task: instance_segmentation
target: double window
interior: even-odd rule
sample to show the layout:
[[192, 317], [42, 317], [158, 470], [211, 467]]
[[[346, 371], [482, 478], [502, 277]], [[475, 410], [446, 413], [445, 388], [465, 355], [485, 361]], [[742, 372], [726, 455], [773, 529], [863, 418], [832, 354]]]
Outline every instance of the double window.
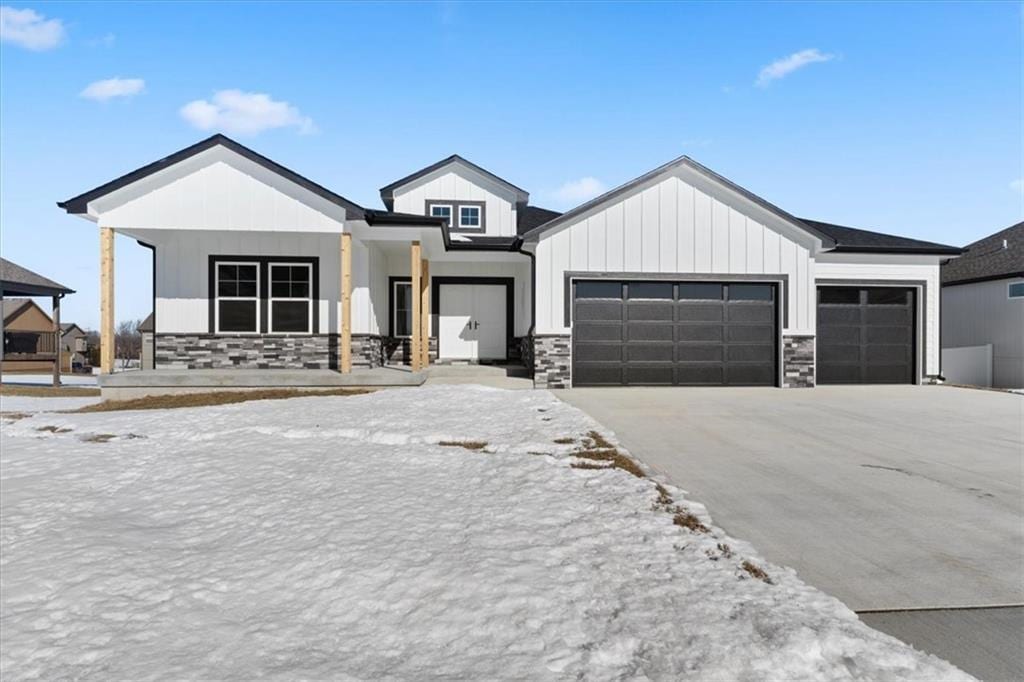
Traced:
[[482, 231], [485, 226], [484, 201], [457, 201], [427, 200], [427, 215], [437, 218], [443, 218], [447, 220], [450, 228], [464, 230]]
[[213, 259], [213, 288], [211, 320], [214, 333], [311, 333], [315, 332], [314, 299], [315, 266], [313, 261], [295, 262], [281, 262], [263, 258], [248, 260]]

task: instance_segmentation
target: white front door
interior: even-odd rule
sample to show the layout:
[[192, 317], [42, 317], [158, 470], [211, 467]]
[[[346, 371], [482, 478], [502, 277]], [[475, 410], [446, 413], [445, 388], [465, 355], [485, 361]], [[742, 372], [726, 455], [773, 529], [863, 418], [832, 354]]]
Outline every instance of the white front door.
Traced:
[[439, 337], [439, 354], [441, 358], [474, 360], [485, 359], [505, 359], [507, 327], [506, 320], [506, 287], [502, 285], [445, 284], [440, 286]]

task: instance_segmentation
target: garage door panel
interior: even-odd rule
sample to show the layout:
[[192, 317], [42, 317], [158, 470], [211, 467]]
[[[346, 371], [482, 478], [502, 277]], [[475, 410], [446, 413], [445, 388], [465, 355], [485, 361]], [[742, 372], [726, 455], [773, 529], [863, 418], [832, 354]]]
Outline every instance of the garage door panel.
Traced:
[[[774, 285], [742, 284], [626, 281], [583, 287], [586, 296], [581, 296], [578, 281], [574, 303], [573, 355], [574, 385], [673, 385], [774, 384], [777, 379], [777, 298]], [[610, 299], [622, 292], [627, 299]], [[618, 328], [617, 334], [607, 327]]]
[[817, 365], [818, 383], [909, 383], [913, 381], [915, 358], [915, 294], [913, 289], [904, 287], [819, 287]]
[[730, 326], [726, 327], [727, 333], [726, 337], [729, 342], [760, 342], [769, 343], [773, 341], [774, 333], [774, 328], [770, 325], [742, 325], [738, 326]]
[[576, 303], [575, 319], [586, 321], [622, 321], [622, 303], [613, 301], [585, 301], [581, 300]]
[[661, 323], [629, 323], [624, 327], [627, 331], [627, 338], [632, 341], [674, 341], [674, 328], [671, 324]]
[[730, 345], [726, 347], [726, 359], [731, 362], [748, 362], [769, 363], [773, 360], [774, 352], [774, 345], [750, 345]]
[[573, 382], [582, 385], [621, 385], [623, 381], [623, 368], [622, 364], [609, 365], [585, 363], [576, 363], [573, 370]]
[[773, 368], [763, 363], [756, 364], [729, 364], [727, 371], [727, 383], [731, 385], [774, 385], [775, 381]]
[[574, 333], [579, 341], [620, 341], [624, 340], [623, 332], [625, 328], [620, 324], [604, 324], [582, 323], [574, 324]]
[[632, 302], [627, 305], [627, 320], [634, 321], [632, 320], [643, 321], [648, 320], [667, 321], [671, 322], [673, 319], [673, 306], [671, 302], [661, 303], [636, 303]]
[[679, 361], [690, 362], [722, 362], [724, 359], [724, 346], [720, 344], [714, 345], [680, 344], [676, 348], [676, 356]]
[[684, 364], [676, 364], [676, 381], [678, 384], [713, 385], [720, 385], [724, 384], [724, 366], [720, 364]]
[[673, 385], [675, 380], [674, 375], [674, 368], [672, 364], [658, 365], [638, 365], [632, 364], [625, 367], [625, 380], [627, 384], [648, 385]]
[[722, 342], [724, 339], [724, 328], [720, 325], [678, 325], [676, 328], [676, 337], [678, 341], [703, 341]]
[[865, 306], [865, 315], [864, 322], [869, 325], [909, 325], [911, 322], [911, 310], [904, 308], [878, 307], [871, 307]]
[[671, 363], [674, 359], [674, 345], [670, 344], [656, 344], [646, 343], [644, 344], [628, 344], [625, 346], [626, 354], [625, 360], [629, 363], [636, 362], [666, 362]]
[[623, 360], [623, 345], [614, 343], [603, 343], [599, 344], [595, 343], [582, 343], [577, 346], [575, 354], [576, 358], [580, 361], [592, 361], [617, 362]]
[[835, 306], [819, 305], [818, 310], [818, 321], [819, 325], [823, 324], [830, 325], [834, 324], [861, 325], [861, 312], [859, 307], [853, 306]]
[[677, 304], [676, 319], [682, 322], [688, 321], [699, 322], [720, 322], [724, 320], [723, 305], [719, 304], [709, 304], [681, 302]]
[[766, 323], [770, 325], [774, 322], [775, 311], [773, 306], [765, 305], [737, 305], [733, 304], [728, 306], [727, 311], [727, 319], [731, 322]]

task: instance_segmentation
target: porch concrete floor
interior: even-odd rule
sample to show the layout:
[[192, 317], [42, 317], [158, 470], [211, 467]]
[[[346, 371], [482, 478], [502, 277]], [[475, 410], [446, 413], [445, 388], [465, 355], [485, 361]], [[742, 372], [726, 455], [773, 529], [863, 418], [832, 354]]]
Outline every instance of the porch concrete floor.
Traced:
[[524, 366], [511, 364], [495, 365], [485, 365], [468, 364], [464, 365], [432, 365], [424, 370], [427, 385], [446, 384], [473, 384], [506, 389], [533, 389], [533, 381], [528, 371]]

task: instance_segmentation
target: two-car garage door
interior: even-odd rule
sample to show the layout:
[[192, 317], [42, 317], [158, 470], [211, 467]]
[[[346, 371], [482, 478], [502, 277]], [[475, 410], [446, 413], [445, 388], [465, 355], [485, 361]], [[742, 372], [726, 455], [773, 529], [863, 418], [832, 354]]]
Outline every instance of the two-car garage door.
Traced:
[[573, 283], [573, 384], [577, 386], [623, 385], [776, 385], [777, 372], [777, 286], [770, 283], [582, 280]]

